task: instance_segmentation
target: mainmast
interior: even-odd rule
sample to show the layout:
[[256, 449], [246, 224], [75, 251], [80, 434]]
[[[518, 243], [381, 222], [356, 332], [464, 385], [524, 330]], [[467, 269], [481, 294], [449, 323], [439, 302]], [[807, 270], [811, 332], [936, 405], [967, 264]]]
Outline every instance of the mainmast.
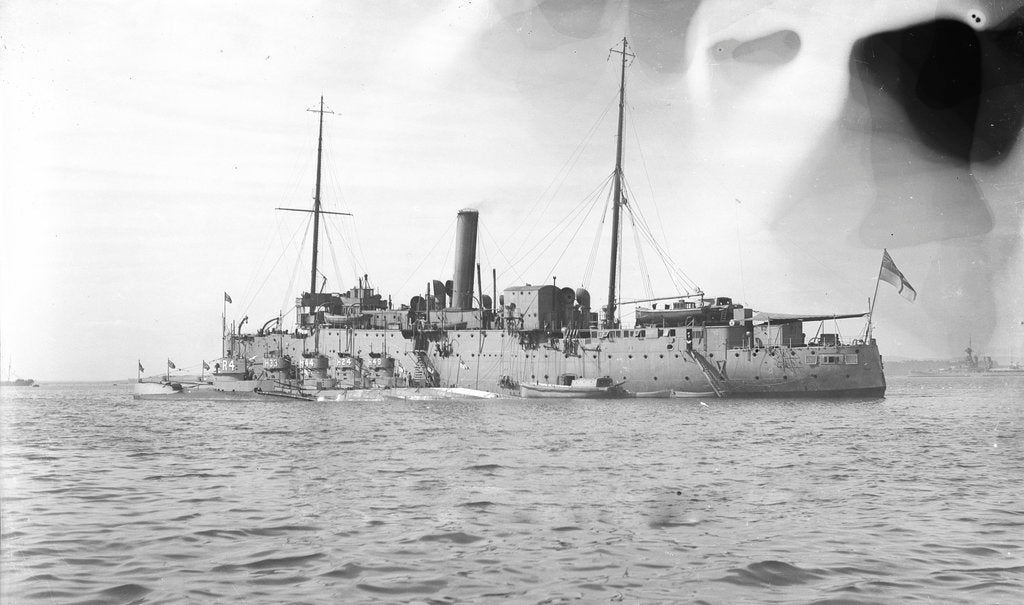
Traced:
[[622, 55], [621, 68], [620, 91], [617, 134], [616, 157], [614, 180], [614, 194], [612, 214], [612, 236], [609, 275], [609, 288], [604, 327], [610, 329], [616, 326], [615, 314], [616, 310], [616, 283], [619, 260], [620, 210], [623, 203], [622, 194], [622, 185], [623, 175], [622, 164], [625, 74], [627, 63], [627, 57], [631, 58], [635, 56], [628, 52], [628, 43], [625, 36], [622, 41], [622, 49], [613, 48], [611, 51]]

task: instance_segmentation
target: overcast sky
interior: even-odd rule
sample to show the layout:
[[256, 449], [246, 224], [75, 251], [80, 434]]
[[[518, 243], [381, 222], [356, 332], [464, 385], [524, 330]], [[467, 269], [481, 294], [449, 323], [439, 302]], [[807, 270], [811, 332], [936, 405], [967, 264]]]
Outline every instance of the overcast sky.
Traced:
[[[878, 296], [876, 334], [884, 356], [932, 357], [956, 354], [970, 337], [982, 353], [1024, 356], [1020, 145], [998, 165], [952, 167], [933, 162], [891, 175], [885, 166], [908, 164], [918, 151], [908, 139], [864, 126], [864, 110], [851, 100], [850, 52], [858, 38], [945, 16], [981, 29], [1009, 15], [1006, 2], [718, 2], [690, 3], [505, 0], [370, 2], [49, 2], [14, 0], [0, 4], [0, 48], [3, 378], [10, 359], [16, 375], [44, 380], [107, 380], [133, 376], [137, 358], [154, 374], [168, 357], [187, 369], [219, 355], [223, 291], [232, 295], [228, 321], [248, 316], [252, 328], [291, 308], [310, 280], [305, 215], [275, 211], [277, 206], [310, 208], [315, 174], [317, 114], [306, 111], [326, 99], [323, 206], [354, 217], [329, 217], [320, 258], [329, 291], [344, 291], [363, 273], [397, 305], [422, 292], [428, 279], [451, 279], [454, 219], [459, 208], [481, 210], [480, 263], [499, 271], [498, 289], [526, 282], [586, 286], [603, 301], [608, 263], [604, 251], [584, 284], [602, 204], [584, 221], [564, 222], [613, 169], [618, 64], [608, 51], [626, 35], [637, 58], [629, 67], [626, 167], [633, 203], [685, 273], [709, 295], [726, 295], [759, 309], [782, 312], [848, 312], [866, 309], [884, 245], [919, 293], [911, 305], [884, 282]], [[977, 183], [978, 212], [874, 212], [881, 190], [905, 197], [939, 195], [962, 175]], [[624, 290], [646, 296], [626, 229]], [[655, 296], [677, 293], [651, 250], [644, 251]]]

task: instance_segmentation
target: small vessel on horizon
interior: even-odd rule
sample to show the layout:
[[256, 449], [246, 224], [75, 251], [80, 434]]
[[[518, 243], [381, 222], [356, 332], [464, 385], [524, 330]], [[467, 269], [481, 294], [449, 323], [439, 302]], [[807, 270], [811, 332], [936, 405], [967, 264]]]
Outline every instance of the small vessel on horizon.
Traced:
[[8, 356], [7, 379], [0, 381], [0, 387], [39, 387], [39, 384], [34, 381], [36, 380], [29, 378], [11, 378], [14, 376], [12, 368], [13, 366], [13, 361]]
[[[611, 209], [612, 221], [607, 304], [595, 309], [587, 287], [568, 288], [553, 283], [510, 285], [499, 294], [494, 269], [492, 291], [486, 294], [476, 256], [479, 211], [467, 209], [458, 211], [453, 280], [429, 282], [425, 291], [398, 305], [376, 292], [366, 274], [346, 293], [330, 293], [318, 288], [318, 236], [322, 214], [343, 214], [322, 210], [320, 197], [324, 104], [321, 97], [315, 191], [312, 209], [281, 208], [312, 214], [313, 247], [309, 289], [296, 299], [294, 329], [285, 330], [279, 313], [254, 332], [245, 333], [222, 317], [223, 349], [205, 383], [175, 388], [169, 379], [154, 393], [140, 381], [137, 399], [197, 396], [282, 397], [309, 400], [341, 400], [365, 397], [360, 392], [399, 391], [411, 399], [419, 389], [442, 397], [553, 396], [714, 397], [882, 397], [886, 387], [881, 355], [871, 332], [871, 312], [838, 314], [786, 314], [757, 312], [727, 296], [708, 297], [700, 290], [640, 301], [623, 301], [617, 289], [623, 212], [636, 212], [624, 198], [622, 136], [627, 61], [633, 56], [626, 38], [612, 51], [621, 55], [618, 123]], [[837, 330], [826, 330], [824, 322], [868, 316], [867, 325], [858, 337], [844, 341]], [[624, 323], [619, 311], [626, 302], [651, 304], [636, 311], [634, 325]], [[820, 324], [808, 338], [805, 323]]]

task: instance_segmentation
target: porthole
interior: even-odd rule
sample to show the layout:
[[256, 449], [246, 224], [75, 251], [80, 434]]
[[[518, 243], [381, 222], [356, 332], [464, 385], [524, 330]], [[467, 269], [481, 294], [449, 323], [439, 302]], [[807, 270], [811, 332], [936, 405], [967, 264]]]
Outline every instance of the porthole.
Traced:
[[664, 358], [664, 355], [663, 354], [659, 354], [659, 358]]
[[634, 357], [630, 354], [626, 357], [628, 357], [628, 359], [632, 359]]
[[788, 380], [788, 376], [784, 375], [783, 378], [783, 380]]
[[656, 381], [659, 379], [655, 376], [654, 378], [653, 376], [653, 380]]
[[738, 352], [733, 355], [738, 358], [741, 355]]
[[669, 350], [673, 349], [673, 345], [672, 344], [668, 344], [666, 348]]
[[689, 376], [685, 376], [684, 379], [685, 381], [689, 381], [690, 379], [690, 377]]
[[759, 380], [759, 376], [755, 376], [755, 380]]
[[712, 357], [714, 357], [714, 353], [710, 353], [709, 356], [710, 357], [714, 358]]

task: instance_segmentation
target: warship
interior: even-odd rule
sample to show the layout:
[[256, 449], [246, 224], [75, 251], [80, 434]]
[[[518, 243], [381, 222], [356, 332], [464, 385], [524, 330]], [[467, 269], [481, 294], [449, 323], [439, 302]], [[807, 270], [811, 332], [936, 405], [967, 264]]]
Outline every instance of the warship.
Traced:
[[933, 377], [956, 378], [965, 378], [977, 376], [997, 376], [1024, 375], [1024, 367], [1012, 360], [1008, 366], [1001, 366], [990, 356], [980, 356], [975, 354], [972, 339], [964, 351], [965, 356], [952, 360], [948, 366], [925, 370], [911, 370], [907, 376], [921, 378]]
[[[650, 304], [637, 310], [630, 326], [618, 314], [623, 302], [616, 287], [620, 260], [621, 213], [626, 205], [623, 188], [623, 114], [630, 47], [625, 39], [612, 51], [621, 54], [607, 300], [599, 309], [587, 288], [559, 287], [556, 283], [507, 285], [499, 294], [494, 269], [490, 291], [485, 293], [480, 266], [476, 261], [479, 212], [468, 208], [457, 213], [454, 268], [451, 280], [434, 280], [406, 303], [396, 305], [373, 288], [366, 274], [347, 292], [325, 292], [317, 289], [318, 236], [321, 214], [333, 214], [322, 209], [320, 196], [324, 103], [321, 97], [315, 190], [311, 209], [284, 209], [311, 213], [313, 240], [309, 289], [296, 298], [294, 328], [285, 330], [280, 314], [250, 333], [224, 321], [222, 355], [212, 361], [208, 379], [191, 385], [140, 382], [136, 397], [180, 396], [187, 393], [281, 397], [312, 400], [340, 400], [368, 397], [367, 392], [390, 392], [406, 398], [431, 389], [458, 396], [587, 396], [588, 392], [621, 397], [881, 397], [886, 389], [882, 358], [871, 332], [870, 312], [832, 315], [760, 313], [726, 296], [707, 296], [701, 291], [631, 303]], [[844, 341], [837, 331], [825, 331], [826, 321], [868, 316], [867, 327], [854, 340]], [[808, 338], [806, 325], [818, 323], [817, 331]]]

